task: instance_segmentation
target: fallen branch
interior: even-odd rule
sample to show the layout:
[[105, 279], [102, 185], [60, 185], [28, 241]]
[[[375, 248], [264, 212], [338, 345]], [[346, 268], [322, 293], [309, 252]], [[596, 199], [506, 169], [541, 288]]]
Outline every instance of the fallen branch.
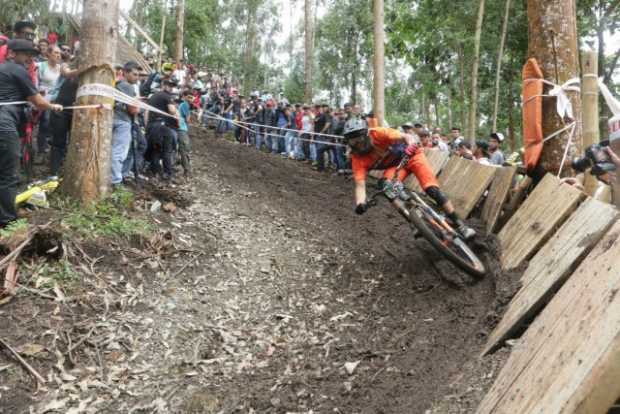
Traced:
[[176, 274], [172, 275], [172, 278], [176, 278], [179, 275], [188, 267], [192, 264], [199, 258], [204, 254], [204, 252], [200, 252], [202, 253], [197, 254], [194, 258], [189, 261], [176, 272], [174, 273]]
[[0, 261], [0, 270], [4, 269], [4, 267], [8, 266], [11, 262], [17, 259], [23, 249], [32, 241], [37, 231], [33, 230], [24, 241]]
[[4, 346], [17, 360], [17, 361], [21, 363], [23, 367], [41, 383], [45, 385], [46, 381], [30, 364], [29, 364], [7, 343], [4, 340], [0, 339], [0, 344]]

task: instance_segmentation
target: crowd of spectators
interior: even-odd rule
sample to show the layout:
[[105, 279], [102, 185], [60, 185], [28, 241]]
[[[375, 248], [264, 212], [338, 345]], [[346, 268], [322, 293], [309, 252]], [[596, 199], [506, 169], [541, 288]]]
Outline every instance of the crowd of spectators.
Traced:
[[[116, 103], [114, 109], [111, 157], [111, 185], [118, 188], [128, 181], [156, 179], [163, 183], [179, 181], [174, 172], [181, 169], [186, 180], [191, 177], [191, 144], [189, 136], [190, 122], [214, 129], [217, 137], [230, 132], [237, 142], [290, 159], [310, 163], [319, 171], [330, 169], [339, 174], [345, 174], [350, 168], [349, 154], [341, 138], [347, 122], [368, 117], [354, 102], [337, 108], [324, 104], [291, 104], [281, 93], [277, 96], [256, 91], [244, 96], [239, 93], [239, 84], [231, 77], [183, 62], [179, 65], [164, 63], [159, 67], [154, 61], [148, 69], [131, 60], [116, 68], [116, 88], [125, 95], [139, 99], [157, 111], [141, 110], [139, 106]], [[75, 105], [78, 83], [79, 41], [70, 44], [43, 37], [37, 40], [35, 23], [21, 20], [14, 25], [12, 35], [0, 35], [0, 154], [0, 190], [2, 200], [0, 210], [0, 226], [15, 218], [14, 201], [19, 182], [19, 160], [33, 155], [39, 164], [47, 164], [50, 176], [60, 175], [71, 133], [73, 110], [65, 108]], [[452, 128], [449, 136], [443, 134], [441, 128], [433, 128], [417, 123], [406, 123], [399, 128], [419, 136], [421, 146], [454, 153], [484, 164], [502, 165], [505, 160], [500, 148], [504, 136], [495, 132], [485, 141], [478, 141], [473, 148], [461, 135], [459, 128]], [[24, 150], [24, 142], [32, 142], [33, 152], [29, 155]], [[29, 101], [31, 105], [9, 103]]]

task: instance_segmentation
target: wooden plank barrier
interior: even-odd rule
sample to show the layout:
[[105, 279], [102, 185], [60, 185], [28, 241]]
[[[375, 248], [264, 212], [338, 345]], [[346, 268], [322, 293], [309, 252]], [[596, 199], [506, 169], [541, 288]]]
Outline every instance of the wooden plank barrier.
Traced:
[[512, 300], [502, 320], [491, 334], [483, 351], [483, 355], [490, 353], [502, 345], [503, 341], [510, 338], [538, 313], [566, 281], [572, 272], [582, 259], [601, 238], [618, 217], [618, 211], [614, 206], [589, 198], [577, 210], [558, 231], [538, 252], [531, 261], [522, 278], [522, 287]]
[[551, 237], [553, 233], [568, 217], [585, 197], [581, 191], [566, 184], [561, 184], [560, 180], [548, 173], [500, 232], [498, 238], [502, 249], [501, 262], [502, 268], [506, 270], [517, 267], [526, 260], [530, 259], [537, 250]]
[[455, 156], [450, 158], [439, 177], [439, 183], [441, 188], [448, 196], [453, 203], [457, 213], [461, 218], [467, 218], [491, 183], [498, 169], [497, 167], [489, 166]]
[[494, 233], [503, 208], [509, 195], [513, 185], [513, 181], [517, 171], [516, 167], [503, 167], [498, 169], [489, 189], [486, 201], [484, 203], [481, 215], [481, 218], [485, 226], [487, 233]]
[[[445, 151], [441, 151], [437, 149], [425, 149], [425, 155], [428, 161], [435, 176], [438, 176], [448, 161], [450, 157], [450, 153]], [[407, 188], [414, 191], [421, 192], [423, 191], [420, 186], [418, 181], [413, 174], [406, 179], [404, 183]]]
[[620, 299], [620, 222], [616, 222], [528, 329], [514, 349], [491, 389], [478, 408], [477, 414], [505, 414], [606, 413], [620, 395]]
[[[450, 153], [445, 151], [441, 151], [437, 149], [425, 149], [425, 154], [434, 174], [438, 175], [450, 157]], [[422, 191], [415, 176], [412, 174], [405, 180], [404, 184], [408, 189], [416, 191]], [[383, 178], [383, 170], [370, 170], [369, 175], [374, 178], [379, 179]]]

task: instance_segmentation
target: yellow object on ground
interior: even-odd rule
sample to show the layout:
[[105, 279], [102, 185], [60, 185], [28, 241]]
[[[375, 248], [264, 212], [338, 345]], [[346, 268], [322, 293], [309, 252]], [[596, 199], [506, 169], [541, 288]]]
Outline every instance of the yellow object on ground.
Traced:
[[57, 177], [53, 177], [45, 181], [34, 182], [27, 190], [17, 195], [16, 200], [16, 206], [26, 203], [45, 208], [49, 207], [46, 194], [54, 191], [59, 185], [59, 180]]

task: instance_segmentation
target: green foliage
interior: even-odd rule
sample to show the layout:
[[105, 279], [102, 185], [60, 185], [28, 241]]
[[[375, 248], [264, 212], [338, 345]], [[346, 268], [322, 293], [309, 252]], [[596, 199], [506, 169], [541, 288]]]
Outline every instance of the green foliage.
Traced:
[[[39, 266], [36, 272], [39, 276], [45, 279], [48, 279], [57, 283], [62, 286], [70, 285], [78, 281], [80, 277], [78, 272], [74, 269], [72, 264], [67, 259], [62, 259], [58, 261], [51, 261], [45, 262]], [[50, 288], [53, 287], [53, 283], [42, 283], [42, 286]]]
[[27, 230], [29, 226], [27, 219], [18, 219], [2, 229], [0, 229], [0, 239], [7, 238], [11, 237], [14, 234], [21, 231]]
[[63, 226], [83, 237], [90, 238], [102, 237], [127, 239], [133, 236], [148, 236], [153, 230], [153, 226], [144, 220], [130, 217], [128, 213], [133, 204], [133, 194], [123, 189], [116, 191], [108, 198], [94, 205], [83, 207], [69, 203], [61, 203], [61, 208], [66, 211], [62, 222]]

